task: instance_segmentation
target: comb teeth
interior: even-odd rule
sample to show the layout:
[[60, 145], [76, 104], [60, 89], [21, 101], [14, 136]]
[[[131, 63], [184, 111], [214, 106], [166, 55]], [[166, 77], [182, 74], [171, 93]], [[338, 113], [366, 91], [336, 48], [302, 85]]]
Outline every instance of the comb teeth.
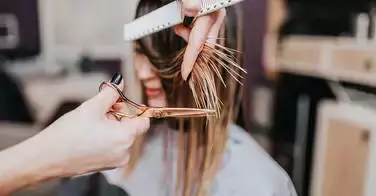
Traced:
[[235, 2], [239, 2], [239, 0], [202, 0], [201, 2], [201, 6], [202, 8], [200, 12], [200, 16], [202, 14], [207, 14], [211, 12], [215, 11], [219, 9], [227, 6], [232, 5], [233, 1]]
[[[124, 26], [124, 39], [127, 41], [136, 40], [143, 37], [160, 31], [169, 28], [178, 24], [182, 23], [183, 20], [181, 16], [181, 0], [177, 0], [170, 3], [162, 7], [139, 18], [125, 25]], [[243, 0], [201, 0], [201, 4], [202, 8], [199, 13], [199, 17], [217, 10], [221, 8], [227, 7], [240, 2]]]

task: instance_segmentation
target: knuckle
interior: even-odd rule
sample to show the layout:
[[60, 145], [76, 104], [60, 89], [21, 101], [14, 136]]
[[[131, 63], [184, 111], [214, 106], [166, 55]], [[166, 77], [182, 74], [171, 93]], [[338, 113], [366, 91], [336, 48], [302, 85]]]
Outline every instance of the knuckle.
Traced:
[[195, 13], [199, 11], [201, 9], [201, 5], [200, 1], [196, 0], [187, 0], [183, 1], [183, 3], [184, 8], [187, 12], [191, 12]]

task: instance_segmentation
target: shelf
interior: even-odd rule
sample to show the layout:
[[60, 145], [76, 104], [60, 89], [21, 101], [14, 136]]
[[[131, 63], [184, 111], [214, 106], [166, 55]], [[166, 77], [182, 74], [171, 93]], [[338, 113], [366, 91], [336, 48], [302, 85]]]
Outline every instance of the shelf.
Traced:
[[363, 42], [350, 37], [322, 37], [300, 36], [292, 36], [283, 41], [280, 48], [277, 59], [279, 71], [290, 72], [298, 74], [324, 78], [331, 80], [338, 80], [372, 86], [376, 86], [376, 58], [374, 54], [376, 54], [376, 42], [370, 41], [365, 41]]

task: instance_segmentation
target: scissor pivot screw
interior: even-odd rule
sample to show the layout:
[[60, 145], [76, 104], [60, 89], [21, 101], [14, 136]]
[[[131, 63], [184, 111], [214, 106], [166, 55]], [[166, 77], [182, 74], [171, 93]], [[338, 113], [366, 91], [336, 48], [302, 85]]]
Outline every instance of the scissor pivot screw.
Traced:
[[164, 112], [162, 111], [155, 111], [154, 114], [155, 117], [158, 118], [162, 118], [164, 116]]

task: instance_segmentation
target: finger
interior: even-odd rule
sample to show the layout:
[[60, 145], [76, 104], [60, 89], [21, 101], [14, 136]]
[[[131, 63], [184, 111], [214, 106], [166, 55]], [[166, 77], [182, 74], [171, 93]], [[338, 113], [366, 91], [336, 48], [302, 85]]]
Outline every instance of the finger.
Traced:
[[201, 1], [199, 0], [182, 0], [182, 12], [183, 16], [193, 17], [197, 15], [201, 8]]
[[89, 170], [88, 172], [99, 172], [108, 170], [112, 170], [118, 168], [117, 165], [115, 166], [102, 167], [98, 169]]
[[117, 102], [112, 105], [112, 107], [108, 110], [110, 111], [114, 111], [107, 114], [108, 119], [116, 119], [118, 120], [126, 117], [119, 114], [124, 114], [124, 115], [128, 114], [130, 116], [135, 116], [135, 115], [143, 113], [143, 110], [134, 106], [130, 105], [129, 103], [123, 102]]
[[[119, 96], [118, 92], [114, 89], [110, 87], [105, 85], [100, 92], [96, 97], [96, 100], [100, 110], [104, 111], [102, 112], [107, 112], [117, 100], [119, 97]], [[112, 77], [111, 82], [111, 83], [116, 84], [119, 89], [123, 89], [124, 85], [123, 79], [121, 74], [119, 73], [117, 73]]]
[[214, 44], [216, 43], [219, 33], [220, 30], [224, 21], [226, 14], [226, 10], [222, 8], [223, 9], [217, 10], [219, 11], [214, 12], [212, 17], [216, 18], [215, 19], [215, 21], [209, 33], [208, 32], [207, 42]]
[[[119, 120], [119, 118], [113, 113], [110, 112], [106, 114], [107, 118], [108, 119], [115, 120]], [[122, 111], [121, 109], [122, 109], [119, 105], [118, 103], [114, 103], [111, 107], [112, 108], [107, 109], [109, 110]]]
[[182, 0], [182, 9], [183, 23], [184, 26], [187, 27], [191, 26], [194, 21], [194, 20], [201, 8], [201, 0]]
[[191, 31], [185, 53], [184, 54], [183, 62], [181, 67], [181, 71], [183, 79], [186, 80], [188, 76], [191, 72], [195, 62], [207, 38], [207, 36], [213, 24], [213, 21], [210, 15], [206, 15], [206, 16], [199, 17], [196, 21]]
[[106, 118], [112, 120], [120, 120], [112, 113], [106, 113]]
[[145, 118], [139, 117], [141, 118], [127, 119], [123, 119], [121, 122], [122, 126], [127, 127], [128, 127], [132, 130], [126, 130], [132, 132], [135, 134], [141, 134], [147, 131], [150, 127], [150, 122], [149, 118]]
[[[124, 135], [122, 144], [124, 149], [126, 149], [130, 148], [133, 144], [136, 138], [137, 134], [134, 130], [129, 131], [128, 129], [127, 131], [127, 127], [122, 127], [123, 130], [125, 130], [123, 134]], [[120, 126], [122, 125], [120, 124], [119, 124]], [[129, 130], [129, 127], [128, 128]]]
[[150, 119], [148, 118], [141, 118], [137, 120], [139, 121], [137, 123], [138, 129], [138, 133], [145, 133], [148, 129], [149, 131], [150, 125]]
[[176, 25], [174, 28], [175, 33], [179, 36], [183, 38], [186, 42], [188, 42], [190, 33], [191, 31], [191, 29], [186, 27], [185, 26], [180, 24], [181, 25]]

